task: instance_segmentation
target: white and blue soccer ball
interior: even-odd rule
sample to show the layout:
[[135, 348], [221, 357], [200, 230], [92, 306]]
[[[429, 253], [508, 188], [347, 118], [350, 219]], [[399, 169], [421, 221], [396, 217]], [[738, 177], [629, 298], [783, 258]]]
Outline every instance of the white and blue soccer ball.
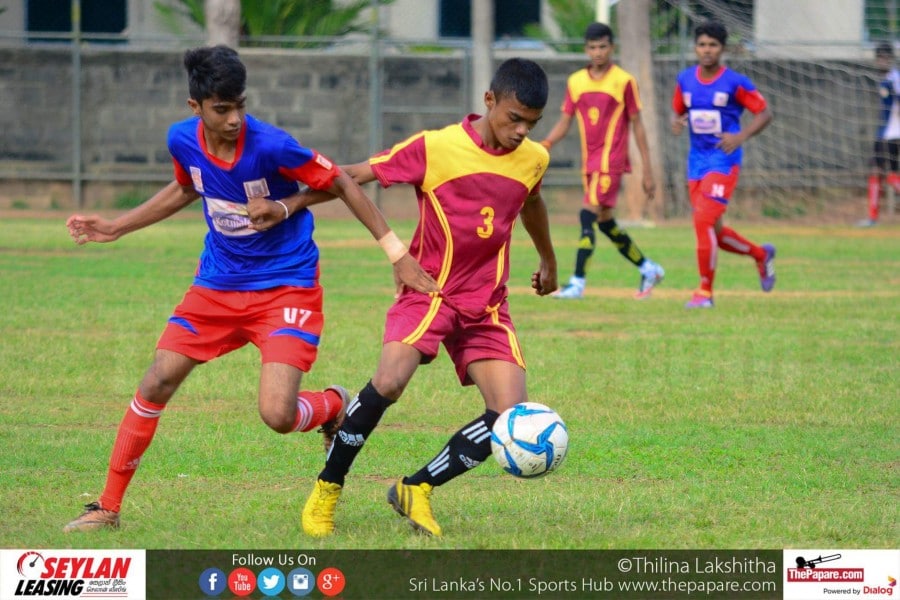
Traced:
[[492, 454], [505, 471], [519, 478], [532, 478], [544, 475], [559, 467], [567, 454], [568, 446], [568, 431], [561, 417], [552, 409], [545, 405], [534, 402], [526, 402], [517, 404], [501, 413], [493, 427], [491, 437]]

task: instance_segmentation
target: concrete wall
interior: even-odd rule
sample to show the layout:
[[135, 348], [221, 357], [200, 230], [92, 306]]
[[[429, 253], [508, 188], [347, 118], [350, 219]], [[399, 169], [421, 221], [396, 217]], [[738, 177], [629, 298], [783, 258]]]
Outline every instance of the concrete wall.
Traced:
[[[767, 61], [741, 58], [730, 65], [751, 76], [768, 98], [777, 116], [771, 127], [749, 144], [740, 188], [744, 194], [756, 187], [771, 198], [773, 191], [803, 186], [814, 194], [824, 187], [861, 188], [864, 184], [877, 104], [874, 72], [870, 63], [835, 62]], [[190, 115], [180, 49], [138, 51], [124, 47], [86, 46], [81, 56], [81, 163], [85, 205], [109, 205], [128, 188], [169, 180], [172, 170], [165, 137], [169, 124]], [[71, 48], [59, 45], [0, 48], [0, 131], [0, 209], [25, 202], [38, 208], [72, 205], [71, 177], [76, 154]], [[368, 56], [316, 51], [241, 49], [248, 71], [248, 108], [251, 113], [285, 129], [303, 143], [343, 163], [365, 160], [370, 148]], [[466, 113], [469, 60], [463, 52], [437, 55], [384, 55], [380, 148], [387, 147], [420, 130], [456, 122]], [[666, 215], [685, 215], [688, 208], [683, 194], [686, 137], [674, 138], [665, 128], [658, 136], [663, 158], [661, 192], [672, 200], [665, 208]], [[545, 115], [531, 137], [541, 140], [556, 120], [569, 73], [585, 64], [581, 55], [533, 56], [547, 70], [551, 92]], [[576, 127], [554, 149], [546, 182], [549, 190], [562, 185], [577, 208], [580, 181], [575, 171], [581, 156]], [[644, 98], [645, 110], [655, 110], [663, 128], [668, 122], [671, 91], [679, 61], [656, 58], [654, 66], [656, 98]]]

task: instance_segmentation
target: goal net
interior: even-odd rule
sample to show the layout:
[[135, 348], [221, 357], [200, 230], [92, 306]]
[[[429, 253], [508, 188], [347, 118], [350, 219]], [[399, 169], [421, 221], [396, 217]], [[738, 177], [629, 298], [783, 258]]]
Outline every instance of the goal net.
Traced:
[[656, 105], [660, 122], [665, 128], [660, 138], [670, 200], [665, 211], [672, 216], [686, 214], [688, 204], [684, 187], [684, 165], [688, 137], [668, 135], [671, 95], [677, 71], [696, 63], [693, 47], [693, 28], [710, 17], [725, 23], [729, 36], [724, 62], [730, 67], [749, 76], [766, 97], [776, 117], [767, 129], [746, 145], [740, 184], [735, 195], [738, 202], [767, 217], [794, 217], [839, 212], [864, 215], [867, 176], [876, 132], [879, 107], [878, 86], [881, 75], [874, 66], [874, 47], [881, 41], [895, 42], [899, 0], [663, 0], [655, 5], [651, 25], [654, 41]]

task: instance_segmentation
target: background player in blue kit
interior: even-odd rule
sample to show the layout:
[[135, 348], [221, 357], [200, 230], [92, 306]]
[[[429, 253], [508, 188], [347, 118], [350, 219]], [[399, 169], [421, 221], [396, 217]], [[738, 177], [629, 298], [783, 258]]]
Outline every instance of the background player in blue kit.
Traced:
[[880, 106], [878, 127], [867, 185], [868, 201], [868, 217], [857, 224], [862, 227], [869, 227], [877, 224], [879, 216], [879, 205], [882, 193], [883, 184], [890, 186], [895, 194], [900, 194], [900, 177], [898, 173], [900, 162], [900, 71], [895, 64], [894, 47], [888, 42], [882, 42], [876, 47], [875, 54], [876, 65], [880, 72], [882, 78], [879, 83]]
[[194, 281], [172, 315], [158, 342], [154, 361], [144, 376], [121, 423], [111, 455], [106, 485], [98, 500], [87, 505], [84, 512], [64, 528], [66, 532], [118, 527], [122, 499], [142, 456], [153, 439], [161, 413], [181, 383], [196, 366], [251, 343], [258, 347], [261, 355], [258, 409], [263, 422], [278, 433], [307, 431], [322, 425], [328, 446], [343, 417], [349, 395], [337, 385], [320, 392], [299, 391], [302, 375], [313, 367], [324, 322], [323, 291], [319, 284], [319, 252], [312, 238], [313, 216], [307, 208], [309, 195], [299, 193], [299, 183], [339, 196], [384, 248], [394, 266], [395, 278], [419, 292], [438, 292], [436, 281], [424, 272], [389, 227], [378, 210], [352, 178], [315, 150], [303, 147], [287, 133], [245, 113], [246, 70], [235, 51], [225, 46], [190, 49], [184, 55], [193, 117], [170, 126], [168, 145], [174, 163], [175, 179], [140, 206], [113, 220], [95, 216], [72, 215], [66, 225], [77, 244], [111, 241], [165, 219], [202, 197], [208, 230]]
[[[700, 277], [699, 286], [685, 306], [689, 308], [711, 308], [713, 304], [713, 289], [718, 249], [749, 256], [755, 259], [763, 292], [771, 291], [775, 283], [774, 259], [776, 250], [771, 244], [757, 245], [723, 224], [723, 217], [738, 180], [743, 155], [742, 144], [765, 128], [773, 118], [765, 99], [749, 78], [720, 64], [727, 37], [727, 29], [719, 22], [706, 22], [695, 29], [695, 50], [699, 63], [682, 71], [678, 76], [672, 99], [673, 114], [671, 124], [673, 133], [678, 136], [687, 125], [690, 129], [690, 147], [687, 165], [687, 176], [697, 244], [696, 252]], [[741, 128], [741, 116], [745, 108], [755, 115], [745, 128]]]

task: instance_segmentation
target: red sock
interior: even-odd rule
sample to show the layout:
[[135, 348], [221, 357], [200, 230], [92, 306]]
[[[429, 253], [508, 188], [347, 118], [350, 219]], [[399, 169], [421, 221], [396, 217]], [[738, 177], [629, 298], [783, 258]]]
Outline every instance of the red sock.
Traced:
[[111, 456], [105, 489], [100, 497], [100, 503], [103, 509], [119, 512], [125, 492], [140, 462], [141, 457], [153, 439], [164, 405], [155, 404], [144, 400], [138, 390], [120, 425]]
[[900, 193], [900, 175], [893, 172], [888, 174], [887, 178], [887, 182], [893, 189], [896, 193]]
[[881, 183], [879, 175], [870, 175], [868, 182], [868, 211], [869, 217], [872, 221], [876, 221], [878, 219], [879, 211], [879, 201], [881, 193]]
[[718, 241], [719, 247], [729, 252], [742, 255], [749, 255], [758, 261], [762, 261], [767, 257], [764, 249], [748, 240], [734, 230], [724, 225], [719, 232]]
[[713, 224], [699, 222], [695, 220], [694, 224], [697, 243], [697, 261], [700, 278], [699, 290], [709, 297], [712, 297], [712, 292], [717, 260], [717, 249], [718, 245], [717, 238]]
[[309, 391], [302, 391], [298, 394], [297, 415], [292, 431], [299, 431], [306, 432], [335, 418], [342, 408], [342, 399], [339, 393], [331, 388], [321, 392]]

